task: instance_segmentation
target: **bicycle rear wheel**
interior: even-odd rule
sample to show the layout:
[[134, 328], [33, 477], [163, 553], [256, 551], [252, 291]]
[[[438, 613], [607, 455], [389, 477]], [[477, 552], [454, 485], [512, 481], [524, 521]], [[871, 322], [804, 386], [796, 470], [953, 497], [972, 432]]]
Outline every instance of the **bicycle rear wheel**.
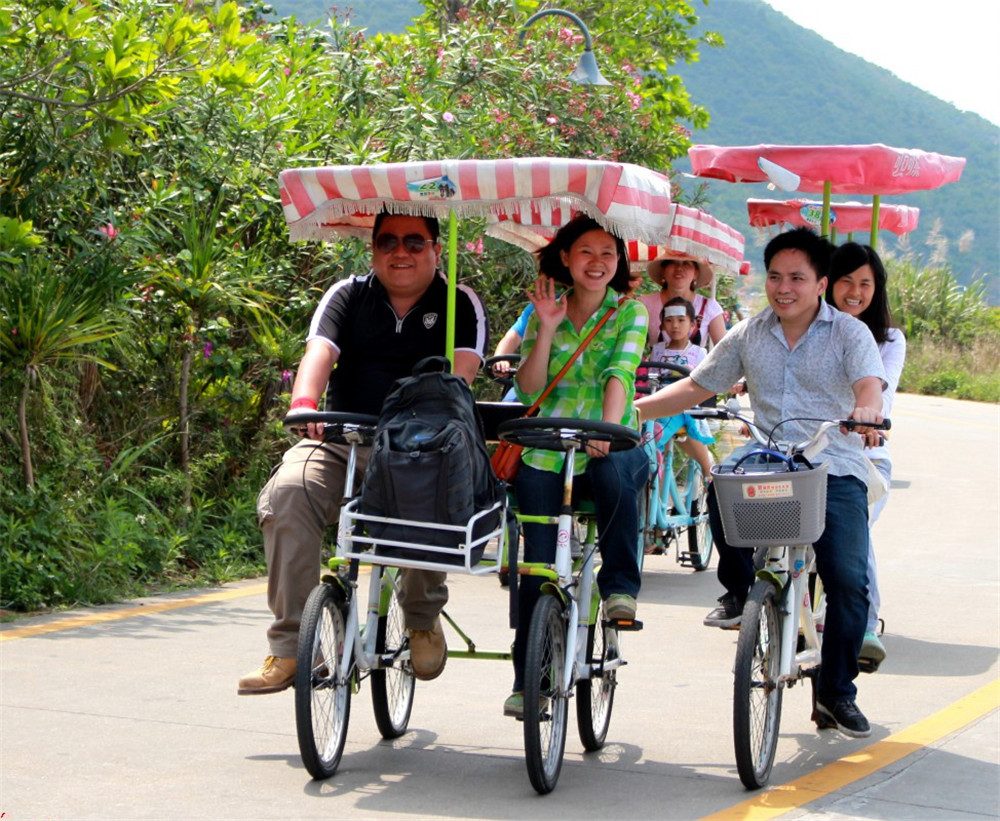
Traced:
[[526, 763], [531, 784], [539, 794], [547, 794], [553, 790], [560, 774], [566, 738], [568, 702], [567, 693], [560, 691], [562, 677], [566, 662], [566, 639], [567, 623], [561, 602], [554, 595], [542, 595], [533, 611], [526, 649], [524, 702], [524, 732]]
[[311, 592], [304, 609], [299, 635], [295, 684], [295, 707], [298, 744], [304, 765], [313, 778], [319, 780], [332, 776], [338, 768], [345, 744], [350, 712], [352, 671], [342, 678], [337, 671], [346, 643], [346, 604], [343, 592], [332, 584], [322, 583]]
[[576, 708], [578, 729], [582, 743], [586, 751], [596, 751], [604, 746], [611, 719], [616, 685], [616, 671], [605, 669], [608, 656], [609, 646], [615, 646], [615, 642], [608, 642], [608, 633], [614, 629], [606, 626], [599, 619], [588, 627], [586, 655], [588, 667], [588, 676], [577, 683], [577, 699]]
[[414, 698], [415, 679], [410, 661], [400, 658], [406, 639], [402, 610], [398, 602], [396, 583], [398, 569], [383, 569], [381, 579], [382, 601], [378, 618], [375, 651], [382, 660], [381, 666], [371, 671], [371, 689], [375, 720], [381, 736], [385, 739], [397, 738], [406, 732]]
[[782, 690], [778, 683], [780, 659], [780, 624], [775, 588], [769, 582], [758, 580], [752, 588], [744, 608], [736, 652], [734, 687], [734, 745], [738, 771], [742, 783], [749, 789], [756, 789], [767, 785], [775, 755], [780, 721]]
[[694, 483], [694, 490], [692, 494], [688, 514], [693, 519], [702, 518], [696, 524], [690, 525], [687, 529], [688, 549], [686, 558], [695, 571], [703, 571], [708, 568], [711, 559], [713, 547], [712, 535], [707, 515], [708, 509], [707, 490], [701, 470], [695, 461], [691, 460], [691, 470], [689, 474], [689, 481]]

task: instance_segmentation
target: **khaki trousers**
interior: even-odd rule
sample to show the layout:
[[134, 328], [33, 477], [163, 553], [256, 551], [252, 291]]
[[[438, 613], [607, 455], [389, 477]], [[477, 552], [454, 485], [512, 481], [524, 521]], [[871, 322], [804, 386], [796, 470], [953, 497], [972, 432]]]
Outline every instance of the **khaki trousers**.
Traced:
[[[262, 529], [268, 573], [268, 605], [275, 618], [267, 632], [271, 655], [283, 658], [295, 658], [302, 611], [309, 594], [319, 580], [321, 547], [326, 529], [337, 523], [344, 493], [349, 446], [304, 439], [288, 450], [259, 494], [257, 508], [259, 522]], [[401, 573], [399, 601], [404, 613], [405, 627], [411, 630], [430, 630], [448, 599], [445, 572], [407, 569]], [[354, 490], [359, 491], [369, 456], [369, 448], [358, 448]]]

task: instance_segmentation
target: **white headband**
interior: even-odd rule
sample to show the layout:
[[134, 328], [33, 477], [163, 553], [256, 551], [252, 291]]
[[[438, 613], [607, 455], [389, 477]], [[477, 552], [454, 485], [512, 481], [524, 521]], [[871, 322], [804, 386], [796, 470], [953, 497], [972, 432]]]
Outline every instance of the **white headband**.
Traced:
[[680, 305], [673, 306], [668, 306], [663, 309], [661, 314], [661, 318], [664, 318], [672, 316], [688, 316], [687, 307]]

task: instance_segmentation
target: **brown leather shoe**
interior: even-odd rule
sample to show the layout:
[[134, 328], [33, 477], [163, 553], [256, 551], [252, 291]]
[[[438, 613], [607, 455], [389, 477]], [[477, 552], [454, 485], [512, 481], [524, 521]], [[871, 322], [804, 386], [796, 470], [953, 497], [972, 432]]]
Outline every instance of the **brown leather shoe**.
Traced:
[[240, 679], [238, 686], [238, 695], [268, 694], [280, 692], [293, 685], [296, 669], [296, 659], [267, 656], [261, 668]]
[[447, 660], [447, 647], [439, 617], [431, 630], [409, 630], [410, 659], [414, 674], [416, 678], [424, 681], [436, 679], [443, 671]]

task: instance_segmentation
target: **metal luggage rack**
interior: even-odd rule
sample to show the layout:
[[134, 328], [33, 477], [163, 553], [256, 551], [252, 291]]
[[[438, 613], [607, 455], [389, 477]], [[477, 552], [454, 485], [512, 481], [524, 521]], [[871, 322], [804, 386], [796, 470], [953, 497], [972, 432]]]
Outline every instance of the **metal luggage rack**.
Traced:
[[[465, 525], [451, 525], [362, 514], [357, 510], [361, 499], [354, 499], [343, 508], [339, 525], [337, 557], [360, 560], [370, 564], [415, 568], [473, 575], [482, 575], [499, 572], [503, 563], [500, 558], [505, 555], [506, 500], [499, 501], [489, 508], [474, 514]], [[429, 530], [455, 533], [456, 547], [431, 545], [421, 541], [408, 541], [363, 535], [357, 525], [382, 524], [394, 525], [425, 533]], [[497, 528], [475, 537], [477, 522], [499, 511]], [[442, 557], [439, 562], [406, 554], [438, 554]], [[380, 554], [380, 549], [391, 549], [393, 554]], [[494, 539], [495, 545], [487, 550]]]

